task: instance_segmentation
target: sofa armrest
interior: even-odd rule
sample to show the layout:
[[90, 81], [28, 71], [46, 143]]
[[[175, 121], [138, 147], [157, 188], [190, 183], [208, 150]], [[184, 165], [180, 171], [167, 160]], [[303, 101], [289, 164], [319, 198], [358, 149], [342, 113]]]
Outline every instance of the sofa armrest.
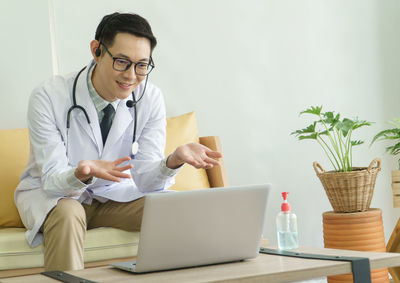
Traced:
[[[223, 158], [221, 158], [220, 160], [219, 158], [220, 165], [206, 170], [209, 182], [210, 183], [210, 187], [223, 187], [228, 186], [228, 182], [225, 163]], [[200, 137], [200, 144], [204, 145], [213, 150], [218, 151], [222, 153], [222, 147], [219, 136], [208, 136], [206, 137]]]

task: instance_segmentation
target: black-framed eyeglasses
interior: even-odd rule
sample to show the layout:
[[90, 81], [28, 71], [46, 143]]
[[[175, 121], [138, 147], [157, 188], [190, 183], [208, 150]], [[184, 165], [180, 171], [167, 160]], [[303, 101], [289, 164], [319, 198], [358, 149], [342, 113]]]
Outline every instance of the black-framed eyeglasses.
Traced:
[[115, 58], [103, 43], [100, 43], [113, 60], [113, 69], [117, 71], [123, 72], [128, 70], [133, 64], [134, 66], [134, 70], [136, 74], [137, 75], [141, 76], [145, 76], [149, 74], [153, 69], [155, 67], [153, 61], [152, 57], [150, 55], [150, 61], [149, 63], [143, 62], [133, 62], [128, 59], [116, 57]]

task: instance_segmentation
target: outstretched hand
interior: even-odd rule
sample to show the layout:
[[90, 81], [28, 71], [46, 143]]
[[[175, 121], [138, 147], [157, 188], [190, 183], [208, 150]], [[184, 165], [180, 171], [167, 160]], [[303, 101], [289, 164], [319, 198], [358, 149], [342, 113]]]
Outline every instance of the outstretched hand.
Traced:
[[198, 143], [190, 143], [185, 145], [179, 146], [169, 157], [167, 161], [167, 167], [174, 169], [178, 168], [185, 163], [187, 163], [198, 169], [201, 168], [205, 169], [209, 169], [215, 166], [219, 165], [219, 163], [216, 159], [223, 157], [220, 152], [214, 151], [205, 146]]
[[77, 167], [75, 171], [75, 175], [80, 181], [85, 182], [91, 178], [94, 177], [116, 182], [120, 182], [120, 178], [131, 178], [131, 175], [122, 172], [131, 168], [132, 168], [132, 164], [121, 166], [119, 165], [123, 163], [132, 159], [128, 156], [117, 159], [116, 161], [96, 160], [83, 160], [79, 162]]

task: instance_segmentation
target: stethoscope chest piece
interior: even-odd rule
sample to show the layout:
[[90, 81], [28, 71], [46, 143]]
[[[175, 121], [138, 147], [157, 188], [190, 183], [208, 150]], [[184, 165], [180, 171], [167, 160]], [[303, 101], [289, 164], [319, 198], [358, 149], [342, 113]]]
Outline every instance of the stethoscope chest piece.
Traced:
[[137, 155], [135, 154], [138, 152], [139, 146], [138, 142], [134, 141], [136, 142], [133, 142], [131, 150], [131, 154], [133, 155]]

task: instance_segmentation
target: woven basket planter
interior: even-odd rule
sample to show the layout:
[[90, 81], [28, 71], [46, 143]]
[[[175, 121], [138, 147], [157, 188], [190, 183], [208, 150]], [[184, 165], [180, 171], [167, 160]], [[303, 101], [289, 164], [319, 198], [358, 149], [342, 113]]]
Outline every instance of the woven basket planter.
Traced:
[[393, 170], [392, 173], [392, 183], [393, 201], [393, 207], [397, 208], [400, 207], [400, 170]]
[[365, 211], [369, 209], [373, 194], [377, 175], [381, 168], [381, 162], [379, 158], [375, 158], [370, 164], [369, 167], [353, 167], [353, 171], [349, 172], [342, 172], [330, 171], [326, 172], [319, 163], [315, 162], [313, 163], [314, 169], [322, 184], [327, 194], [329, 200], [333, 208], [334, 212], [358, 212]]

